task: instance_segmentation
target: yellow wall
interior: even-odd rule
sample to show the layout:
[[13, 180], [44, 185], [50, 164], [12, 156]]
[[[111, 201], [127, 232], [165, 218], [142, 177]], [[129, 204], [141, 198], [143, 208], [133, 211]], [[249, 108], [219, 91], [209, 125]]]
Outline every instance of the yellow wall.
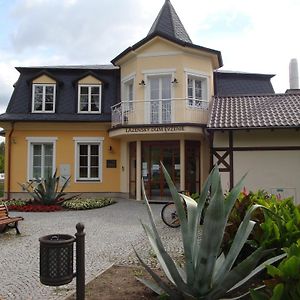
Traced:
[[101, 84], [102, 82], [98, 79], [90, 75], [87, 76], [78, 81], [78, 84]]
[[55, 80], [46, 75], [42, 75], [38, 77], [33, 80], [32, 83], [50, 84], [55, 84], [56, 82]]
[[186, 98], [186, 78], [185, 69], [189, 69], [209, 77], [210, 95], [213, 95], [213, 63], [212, 58], [201, 51], [192, 54], [188, 49], [175, 44], [161, 38], [155, 38], [135, 51], [134, 57], [131, 56], [130, 60], [122, 59], [120, 64], [121, 70], [121, 80], [132, 74], [135, 74], [135, 97], [138, 101], [144, 99], [145, 95], [145, 87], [137, 85], [141, 80], [145, 80], [145, 76], [144, 72], [151, 72], [151, 70], [158, 72], [161, 70], [166, 70], [170, 69], [174, 70], [174, 75], [179, 83], [174, 85], [173, 91], [174, 93], [174, 98]]
[[[120, 161], [120, 144], [118, 140], [109, 138], [107, 130], [111, 124], [83, 123], [16, 123], [14, 131], [12, 135], [12, 139], [11, 188], [11, 192], [22, 192], [18, 183], [24, 183], [27, 179], [27, 174], [28, 142], [25, 137], [56, 137], [56, 167], [58, 171], [61, 164], [69, 164], [71, 168], [71, 182], [66, 192], [120, 192], [120, 174], [121, 170]], [[102, 178], [102, 182], [95, 182], [91, 183], [85, 182], [75, 183], [75, 176], [74, 172], [75, 164], [75, 143], [72, 137], [103, 137]], [[106, 159], [117, 159], [117, 168], [106, 168]], [[113, 152], [109, 151], [109, 146], [112, 146]], [[5, 188], [7, 191], [7, 179]], [[7, 169], [7, 158], [6, 160], [6, 171]], [[10, 134], [8, 129], [7, 134]], [[6, 139], [8, 142], [8, 135]]]

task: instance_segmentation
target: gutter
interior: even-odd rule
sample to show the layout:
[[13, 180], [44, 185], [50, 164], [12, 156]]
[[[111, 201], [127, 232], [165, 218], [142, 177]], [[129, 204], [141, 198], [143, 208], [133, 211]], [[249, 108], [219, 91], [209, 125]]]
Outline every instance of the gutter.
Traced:
[[12, 126], [8, 136], [8, 159], [7, 174], [8, 172], [7, 181], [7, 200], [11, 200], [10, 197], [11, 191], [11, 155], [12, 157], [11, 152], [12, 138], [11, 138], [14, 131], [14, 126], [15, 122], [12, 122], [11, 124]]

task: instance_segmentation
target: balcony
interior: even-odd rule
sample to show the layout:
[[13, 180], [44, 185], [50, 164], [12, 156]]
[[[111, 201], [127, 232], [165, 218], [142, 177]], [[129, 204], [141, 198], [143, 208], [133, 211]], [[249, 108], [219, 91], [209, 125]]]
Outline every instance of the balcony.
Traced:
[[206, 124], [208, 119], [208, 112], [209, 102], [205, 100], [191, 99], [184, 98], [182, 99], [171, 99], [145, 100], [123, 101], [111, 107], [112, 113], [112, 127], [116, 127], [132, 125], [144, 125], [167, 124], [192, 123], [195, 124]]

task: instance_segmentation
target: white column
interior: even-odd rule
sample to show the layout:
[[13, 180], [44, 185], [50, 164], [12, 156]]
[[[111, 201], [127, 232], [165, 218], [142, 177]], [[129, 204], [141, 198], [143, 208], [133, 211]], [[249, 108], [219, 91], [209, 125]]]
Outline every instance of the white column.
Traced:
[[136, 144], [136, 200], [141, 200], [141, 175], [142, 177], [141, 168], [141, 141], [137, 141]]
[[185, 141], [186, 140], [182, 139], [180, 141], [180, 189], [181, 191], [185, 190]]
[[129, 193], [129, 180], [130, 182], [129, 173], [130, 166], [129, 161], [129, 144], [125, 141], [121, 141], [121, 155], [120, 159], [121, 171], [121, 192], [124, 193]]

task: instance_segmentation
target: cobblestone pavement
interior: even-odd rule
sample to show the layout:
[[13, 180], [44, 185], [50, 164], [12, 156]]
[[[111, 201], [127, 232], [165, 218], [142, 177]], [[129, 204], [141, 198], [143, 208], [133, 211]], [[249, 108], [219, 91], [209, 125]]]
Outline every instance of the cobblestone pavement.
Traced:
[[[19, 224], [21, 235], [17, 236], [14, 229], [0, 235], [0, 300], [27, 300], [64, 299], [70, 292], [75, 290], [75, 280], [70, 284], [59, 287], [50, 287], [42, 285], [39, 281], [39, 237], [50, 234], [64, 233], [74, 235], [76, 231], [75, 226], [79, 221], [85, 225], [86, 239], [86, 283], [115, 263], [134, 263], [135, 259], [132, 254], [132, 245], [135, 245], [137, 249], [143, 256], [151, 259], [151, 253], [141, 226], [139, 219], [148, 222], [146, 210], [142, 202], [119, 200], [117, 204], [98, 209], [82, 211], [69, 211], [49, 213], [22, 213], [12, 212], [11, 215], [21, 215], [26, 219]], [[178, 253], [181, 251], [178, 235], [180, 229], [173, 229], [163, 225], [160, 219], [160, 212], [162, 205], [155, 204], [151, 206], [158, 225], [159, 231], [163, 232], [163, 240], [166, 244], [168, 250]]]

